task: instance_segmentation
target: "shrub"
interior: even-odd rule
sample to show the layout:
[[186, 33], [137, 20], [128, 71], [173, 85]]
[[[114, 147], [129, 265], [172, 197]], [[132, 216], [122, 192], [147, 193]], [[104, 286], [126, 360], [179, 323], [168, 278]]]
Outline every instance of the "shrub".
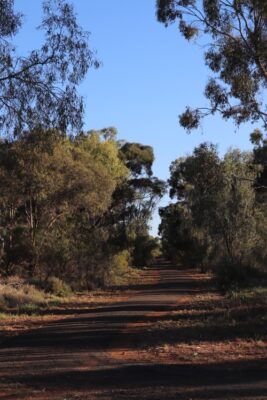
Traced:
[[230, 261], [224, 258], [218, 265], [216, 269], [216, 277], [217, 283], [220, 289], [224, 291], [233, 290], [237, 289], [241, 287], [245, 287], [249, 286], [252, 282], [253, 278], [258, 278], [259, 272], [254, 268], [239, 261]]
[[161, 249], [160, 244], [157, 238], [152, 237], [148, 235], [143, 235], [136, 237], [136, 238], [133, 244], [134, 249], [133, 250], [133, 262], [134, 266], [141, 267], [148, 266], [152, 265], [156, 258], [160, 256], [161, 254]]
[[110, 263], [110, 267], [107, 269], [105, 277], [105, 285], [116, 284], [114, 285], [120, 284], [124, 275], [128, 273], [129, 266], [131, 259], [130, 252], [127, 250], [123, 250], [113, 256]]
[[71, 289], [69, 285], [60, 279], [54, 276], [53, 276], [49, 278], [48, 279], [46, 283], [46, 290], [52, 294], [56, 295], [57, 296], [67, 296], [71, 294]]
[[115, 272], [119, 275], [126, 273], [130, 262], [131, 257], [130, 256], [130, 252], [127, 250], [123, 250], [114, 256], [112, 261], [114, 272]]
[[0, 287], [0, 306], [3, 310], [7, 308], [16, 308], [20, 309], [27, 304], [28, 305], [30, 304], [34, 306], [41, 306], [46, 304], [46, 300], [44, 292], [39, 290], [33, 286], [28, 284], [22, 284], [18, 287], [13, 286], [10, 284], [2, 284]]

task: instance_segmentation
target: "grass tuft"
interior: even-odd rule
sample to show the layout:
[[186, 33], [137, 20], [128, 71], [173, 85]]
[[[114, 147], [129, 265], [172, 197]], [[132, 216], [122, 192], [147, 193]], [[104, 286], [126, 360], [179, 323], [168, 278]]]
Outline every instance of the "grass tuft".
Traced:
[[16, 280], [13, 276], [12, 280], [8, 279], [0, 285], [0, 311], [5, 311], [11, 309], [15, 309], [20, 310], [24, 307], [35, 308], [46, 305], [47, 303], [46, 296], [44, 292], [38, 289], [34, 286], [24, 282], [18, 278]]

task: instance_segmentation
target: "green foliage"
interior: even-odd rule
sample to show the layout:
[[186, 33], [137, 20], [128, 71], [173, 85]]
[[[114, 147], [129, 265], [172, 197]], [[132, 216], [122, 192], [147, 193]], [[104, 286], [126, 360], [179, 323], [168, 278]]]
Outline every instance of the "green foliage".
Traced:
[[159, 213], [161, 218], [161, 222], [159, 228], [159, 233], [162, 238], [162, 245], [163, 253], [166, 258], [170, 259], [175, 263], [181, 263], [187, 267], [200, 267], [204, 268], [204, 264], [209, 250], [209, 245], [207, 235], [195, 226], [193, 225], [192, 216], [182, 204], [176, 203], [178, 204], [171, 204], [164, 208], [160, 208]]
[[158, 239], [150, 236], [147, 234], [137, 235], [133, 243], [134, 247], [133, 248], [133, 263], [135, 266], [142, 267], [151, 265], [155, 262], [156, 258], [161, 255], [161, 250], [160, 243]]
[[[68, 294], [68, 285], [75, 289], [89, 289], [106, 285], [107, 277], [120, 275], [120, 268], [114, 268], [114, 256], [119, 265], [123, 265], [122, 259], [126, 253], [138, 263], [149, 263], [157, 247], [148, 236], [148, 224], [155, 206], [165, 191], [165, 183], [152, 175], [153, 151], [151, 147], [138, 144], [117, 143], [116, 130], [112, 128], [106, 128], [100, 131], [82, 132], [74, 137], [68, 137], [57, 130], [42, 130], [38, 129], [22, 134], [14, 141], [0, 141], [0, 236], [2, 241], [0, 271], [6, 277], [16, 273], [35, 282], [47, 282], [41, 287], [58, 295]], [[138, 240], [142, 237], [143, 243]]]
[[257, 177], [255, 185], [256, 191], [256, 196], [258, 203], [262, 205], [263, 211], [266, 211], [266, 207], [263, 206], [266, 204], [267, 198], [267, 136], [264, 136], [260, 130], [256, 129], [251, 135], [251, 142], [255, 145], [254, 150], [254, 163], [257, 168]]
[[47, 291], [52, 294], [62, 297], [67, 296], [71, 294], [71, 290], [70, 286], [60, 279], [54, 276], [50, 276], [46, 282], [45, 286]]
[[257, 184], [259, 168], [256, 164], [257, 147], [253, 153], [243, 153], [238, 150], [228, 150], [223, 159], [219, 158], [216, 147], [204, 143], [194, 149], [193, 154], [185, 158], [174, 161], [171, 165], [171, 176], [169, 180], [171, 197], [176, 197], [179, 202], [160, 209], [161, 220], [160, 229], [163, 251], [170, 258], [187, 265], [200, 266], [203, 270], [213, 267], [218, 277], [219, 285], [224, 288], [235, 284], [247, 284], [253, 270], [264, 270], [266, 257], [266, 240], [267, 236], [266, 225], [266, 203], [257, 201]]
[[120, 149], [120, 154], [126, 165], [130, 169], [133, 174], [137, 175], [141, 175], [143, 172], [150, 176], [152, 175], [152, 166], [154, 158], [153, 150], [151, 146], [145, 146], [141, 144], [137, 143], [133, 143], [126, 142]]
[[244, 287], [251, 286], [251, 282], [255, 282], [256, 279], [260, 279], [261, 275], [259, 271], [249, 265], [236, 261], [231, 262], [227, 259], [222, 259], [216, 267], [216, 278], [218, 286], [224, 291], [228, 291], [229, 292], [239, 290]]
[[70, 256], [68, 252], [70, 237], [65, 233], [66, 225], [72, 228], [75, 221], [76, 212], [83, 213], [88, 222], [103, 215], [110, 205], [112, 194], [117, 184], [127, 175], [128, 171], [119, 158], [116, 142], [112, 139], [102, 141], [96, 133], [83, 135], [83, 140], [79, 137], [73, 141], [61, 136], [55, 131], [42, 132], [37, 130], [24, 135], [16, 141], [0, 143], [0, 158], [1, 194], [0, 201], [2, 212], [3, 240], [4, 254], [3, 259], [8, 273], [16, 265], [23, 266], [29, 275], [34, 275], [41, 264], [47, 264], [47, 272], [58, 265], [66, 264]]
[[0, 54], [0, 127], [1, 131], [15, 136], [21, 134], [24, 130], [31, 129], [41, 126], [45, 128], [56, 128], [65, 131], [70, 127], [77, 130], [81, 130], [84, 107], [83, 99], [77, 94], [77, 86], [85, 76], [90, 67], [98, 67], [99, 63], [88, 45], [89, 33], [83, 30], [78, 24], [73, 7], [69, 2], [62, 0], [44, 0], [42, 20], [38, 28], [44, 32], [44, 42], [40, 48], [33, 50], [26, 55], [17, 54], [17, 49], [14, 45], [14, 37], [23, 23], [22, 14], [14, 12], [14, 0], [0, 0], [1, 15], [0, 20], [0, 37], [1, 41]]
[[77, 213], [84, 215], [89, 226], [107, 210], [110, 204], [112, 194], [117, 184], [127, 175], [128, 171], [119, 158], [117, 145], [114, 139], [101, 140], [97, 133], [83, 135], [83, 141], [79, 137], [73, 141], [62, 136], [56, 131], [36, 131], [24, 135], [12, 142], [0, 142], [0, 150], [1, 222], [3, 248], [2, 263], [2, 270], [7, 274], [18, 272], [32, 276], [40, 274], [45, 276], [56, 273], [62, 274], [66, 273], [67, 264], [71, 261], [71, 241]]
[[9, 280], [0, 285], [0, 306], [3, 311], [10, 308], [14, 308], [21, 309], [27, 305], [29, 307], [38, 307], [42, 306], [46, 304], [46, 297], [44, 292], [38, 289], [34, 286], [23, 282], [17, 277], [13, 277], [12, 281]]
[[112, 261], [115, 269], [119, 271], [119, 274], [123, 274], [127, 269], [130, 263], [131, 258], [130, 253], [128, 250], [124, 250], [113, 256], [113, 260]]
[[204, 57], [207, 65], [213, 74], [205, 87], [205, 95], [209, 102], [209, 107], [201, 107], [194, 110], [188, 107], [180, 117], [180, 124], [190, 131], [198, 127], [205, 116], [218, 113], [226, 120], [232, 117], [237, 125], [249, 121], [262, 121], [265, 129], [267, 125], [267, 117], [265, 104], [262, 100], [262, 92], [266, 90], [267, 76], [267, 66], [266, 37], [267, 10], [265, 1], [245, 0], [232, 0], [228, 1], [218, 0], [205, 0], [201, 1], [195, 0], [157, 0], [157, 14], [158, 20], [167, 26], [177, 21], [181, 35], [187, 40], [191, 40], [201, 35], [207, 35], [209, 42]]
[[158, 202], [165, 192], [166, 188], [165, 182], [153, 176], [151, 167], [154, 159], [153, 151], [151, 147], [135, 143], [124, 143], [120, 145], [120, 156], [126, 166], [131, 170], [129, 175], [116, 189], [113, 194], [110, 209], [110, 213], [106, 213], [106, 223], [110, 224], [112, 232], [109, 242], [110, 246], [117, 251], [129, 250], [133, 259], [133, 265], [145, 265], [151, 262], [153, 258], [152, 254], [157, 252], [157, 247], [148, 233], [150, 218]]
[[115, 285], [120, 284], [123, 280], [124, 276], [129, 272], [130, 262], [131, 264], [131, 258], [130, 251], [128, 250], [123, 250], [112, 256], [110, 262], [110, 267], [107, 271], [105, 278], [105, 285], [109, 286], [110, 285]]
[[230, 299], [233, 299], [244, 304], [251, 304], [259, 303], [266, 304], [267, 298], [267, 288], [263, 286], [255, 286], [257, 287], [253, 287], [244, 289], [240, 288], [237, 290], [228, 291]]
[[108, 286], [119, 287], [123, 286], [124, 287], [130, 284], [135, 284], [140, 282], [141, 275], [141, 271], [134, 266], [134, 267], [131, 266], [133, 260], [131, 254], [131, 250], [123, 250], [111, 257], [110, 264], [105, 277], [105, 285]]

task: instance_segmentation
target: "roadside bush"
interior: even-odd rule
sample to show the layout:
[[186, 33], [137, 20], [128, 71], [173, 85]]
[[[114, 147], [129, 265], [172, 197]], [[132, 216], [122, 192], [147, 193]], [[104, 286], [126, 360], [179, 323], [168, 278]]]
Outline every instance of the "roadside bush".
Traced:
[[121, 275], [127, 272], [131, 258], [130, 253], [128, 250], [124, 250], [113, 256], [112, 264], [113, 262], [113, 268], [115, 272], [119, 275]]
[[50, 277], [49, 277], [46, 283], [46, 287], [45, 287], [48, 292], [57, 296], [62, 296], [62, 297], [70, 295], [72, 291], [69, 285], [60, 279], [54, 276]]
[[216, 277], [217, 283], [220, 289], [224, 291], [234, 290], [243, 287], [248, 287], [252, 282], [253, 278], [255, 279], [259, 278], [259, 272], [254, 268], [239, 261], [234, 261], [232, 262], [224, 258], [217, 266], [216, 271]]
[[155, 262], [155, 259], [161, 255], [161, 247], [159, 242], [157, 238], [152, 237], [148, 235], [139, 235], [141, 236], [137, 236], [134, 242], [133, 257], [133, 262], [134, 266], [138, 267], [142, 267], [149, 266]]
[[7, 283], [0, 285], [0, 307], [4, 310], [10, 308], [22, 308], [23, 306], [31, 304], [31, 305], [40, 306], [45, 305], [46, 303], [45, 293], [39, 290], [32, 285], [28, 284], [22, 284], [17, 286]]
[[129, 271], [129, 267], [131, 260], [131, 256], [129, 251], [127, 250], [123, 250], [118, 253], [112, 257], [110, 264], [110, 268], [107, 271], [105, 277], [105, 285], [110, 285], [114, 284], [115, 285], [120, 284], [123, 277]]
[[47, 292], [56, 296], [66, 296], [70, 294], [71, 294], [72, 290], [68, 284], [57, 277], [53, 276], [52, 276], [47, 279], [48, 280], [40, 279], [32, 279], [28, 282], [36, 287], [41, 290]]

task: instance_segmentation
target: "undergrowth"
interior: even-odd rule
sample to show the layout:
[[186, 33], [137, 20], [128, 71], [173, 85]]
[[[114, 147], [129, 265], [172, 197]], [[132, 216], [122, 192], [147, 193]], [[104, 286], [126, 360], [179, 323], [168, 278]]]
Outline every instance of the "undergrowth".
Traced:
[[70, 294], [67, 286], [63, 286], [59, 281], [53, 281], [54, 285], [50, 293], [31, 283], [25, 282], [21, 277], [13, 276], [2, 281], [0, 285], [0, 312], [2, 317], [9, 312], [33, 314], [34, 313], [54, 305], [58, 305], [61, 301], [64, 301], [63, 295]]

